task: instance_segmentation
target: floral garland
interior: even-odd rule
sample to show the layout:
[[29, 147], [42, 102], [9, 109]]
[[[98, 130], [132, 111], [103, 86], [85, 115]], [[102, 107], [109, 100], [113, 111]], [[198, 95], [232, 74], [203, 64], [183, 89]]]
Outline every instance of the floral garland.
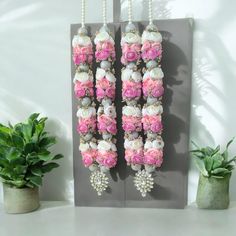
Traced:
[[[144, 154], [143, 163], [145, 167], [142, 174], [153, 181], [152, 177], [150, 173], [154, 171], [158, 167], [160, 167], [163, 161], [163, 151], [164, 143], [161, 136], [163, 127], [161, 114], [163, 113], [163, 108], [161, 103], [163, 92], [164, 94], [163, 82], [162, 80], [164, 76], [160, 66], [160, 63], [162, 55], [162, 37], [157, 28], [152, 23], [147, 26], [142, 35], [142, 42], [141, 55], [143, 60], [146, 64], [145, 72], [143, 76], [142, 85], [143, 97], [146, 102], [142, 109], [142, 122], [144, 133], [146, 136], [144, 147]], [[142, 195], [146, 197], [146, 192], [149, 192], [154, 187], [150, 185], [145, 187], [139, 185]], [[139, 184], [137, 180], [135, 184]]]
[[130, 165], [132, 169], [136, 171], [140, 171], [143, 164], [143, 142], [141, 134], [142, 128], [142, 113], [141, 106], [139, 103], [141, 97], [142, 91], [142, 76], [138, 68], [139, 63], [141, 58], [141, 38], [138, 31], [134, 25], [130, 22], [126, 27], [125, 32], [122, 36], [121, 42], [122, 52], [121, 63], [125, 66], [122, 70], [122, 76], [121, 74], [122, 84], [122, 96], [123, 100], [126, 104], [122, 110], [122, 127], [125, 133], [124, 141], [125, 155], [125, 159], [128, 165]]
[[[107, 27], [103, 26], [96, 35], [94, 42], [96, 46], [96, 50], [95, 54], [96, 62], [100, 63], [100, 67], [97, 68], [96, 73], [96, 93], [97, 99], [100, 104], [97, 113], [97, 125], [98, 131], [101, 136], [101, 140], [98, 140], [97, 157], [97, 162], [99, 166], [102, 173], [108, 171], [116, 165], [117, 161], [117, 150], [115, 145], [116, 141], [113, 137], [117, 132], [116, 115], [116, 111], [114, 103], [115, 97], [116, 83], [116, 79], [114, 75], [114, 70], [112, 67], [115, 60], [115, 44], [110, 32]], [[108, 181], [103, 182], [101, 181], [93, 184], [98, 186], [94, 189], [99, 189], [100, 182], [103, 186], [103, 192], [108, 186]], [[97, 191], [100, 196], [102, 191]]]

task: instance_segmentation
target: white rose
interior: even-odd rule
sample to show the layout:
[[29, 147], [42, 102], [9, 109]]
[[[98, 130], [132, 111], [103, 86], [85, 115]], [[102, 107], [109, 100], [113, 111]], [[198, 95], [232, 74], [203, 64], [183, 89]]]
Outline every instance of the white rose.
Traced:
[[93, 77], [86, 72], [79, 72], [81, 73], [76, 73], [74, 77], [74, 81], [73, 79], [74, 83], [77, 81], [81, 81], [80, 82], [84, 83], [90, 80], [91, 81], [93, 81]]
[[153, 141], [147, 140], [144, 145], [144, 149], [150, 149], [154, 146], [152, 146], [152, 142]]
[[97, 144], [95, 142], [91, 141], [89, 144], [92, 149], [97, 149]]
[[144, 43], [146, 41], [160, 42], [161, 44], [162, 40], [162, 35], [158, 32], [150, 32], [145, 30], [142, 35], [142, 43]]
[[162, 79], [164, 76], [164, 74], [161, 68], [157, 67], [153, 69], [150, 71], [150, 77], [154, 79]]
[[129, 116], [133, 116], [140, 117], [141, 115], [141, 111], [139, 107], [128, 106], [124, 106], [122, 110], [123, 114], [124, 115]]
[[103, 78], [104, 76], [105, 78], [106, 72], [105, 70], [101, 68], [97, 68], [96, 75], [96, 79], [99, 80]]
[[164, 147], [164, 143], [162, 139], [157, 139], [159, 140], [154, 140], [152, 143], [153, 148], [160, 149], [162, 149]]
[[142, 110], [142, 114], [143, 116], [148, 115], [148, 116], [157, 115], [161, 114], [163, 112], [163, 108], [162, 105], [150, 105], [148, 106], [143, 108]]
[[130, 141], [127, 139], [125, 139], [124, 144], [124, 148], [126, 149], [130, 148]]
[[96, 36], [94, 40], [94, 43], [97, 44], [98, 42], [102, 42], [110, 39], [110, 35], [105, 31], [101, 31], [103, 32], [99, 32]]
[[111, 143], [111, 150], [115, 152], [117, 151], [117, 148], [115, 144], [113, 143]]
[[130, 79], [132, 75], [133, 71], [130, 69], [127, 68], [123, 70], [122, 71], [121, 77], [122, 81], [126, 81]]
[[107, 151], [111, 149], [111, 143], [107, 141], [103, 140], [99, 141], [98, 144], [97, 149], [101, 151]]
[[83, 152], [87, 151], [89, 148], [89, 144], [87, 143], [80, 143], [79, 148], [80, 151]]
[[114, 75], [113, 73], [112, 75], [112, 73], [108, 71], [106, 74], [106, 76], [107, 80], [111, 82], [111, 83], [115, 83], [116, 79]]
[[95, 116], [96, 114], [96, 109], [93, 107], [90, 107], [86, 108], [79, 108], [77, 112], [77, 117], [85, 119], [88, 118], [92, 117], [90, 116]]
[[116, 116], [116, 111], [114, 106], [111, 105], [104, 108], [104, 114], [110, 117], [115, 118]]
[[144, 74], [143, 76], [143, 80], [148, 79], [146, 78], [150, 78], [150, 72], [147, 70]]
[[85, 46], [89, 45], [90, 43], [91, 45], [91, 39], [87, 36], [83, 35], [83, 36], [76, 35], [76, 37], [75, 35], [72, 41], [72, 46], [75, 47], [78, 45]]
[[143, 142], [141, 138], [137, 138], [139, 139], [135, 139], [131, 141], [130, 142], [130, 148], [134, 150], [137, 150], [142, 148], [143, 146]]
[[122, 38], [122, 42], [124, 43], [128, 43], [131, 44], [136, 43], [140, 44], [141, 42], [141, 38], [137, 33], [133, 33], [129, 32], [130, 33], [126, 33]]
[[140, 72], [138, 71], [136, 71], [132, 73], [132, 79], [136, 82], [140, 82], [142, 80], [142, 76]]

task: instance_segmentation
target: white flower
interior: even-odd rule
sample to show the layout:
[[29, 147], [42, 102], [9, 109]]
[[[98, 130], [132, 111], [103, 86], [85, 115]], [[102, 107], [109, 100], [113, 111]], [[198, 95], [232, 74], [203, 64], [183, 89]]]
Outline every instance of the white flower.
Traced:
[[84, 35], [83, 36], [77, 35], [75, 35], [72, 41], [72, 46], [75, 47], [79, 45], [82, 46], [89, 46], [87, 45], [91, 44], [91, 40], [88, 36]]
[[133, 71], [130, 69], [127, 68], [123, 70], [122, 71], [121, 77], [122, 81], [126, 81], [130, 79], [132, 75]]
[[93, 81], [93, 76], [88, 74], [87, 72], [81, 72], [79, 73], [77, 72], [74, 77], [74, 78], [73, 82], [76, 83], [74, 82], [79, 81], [83, 83], [84, 83], [88, 81]]
[[102, 140], [101, 139], [98, 143], [97, 149], [101, 151], [107, 151], [111, 149], [112, 147], [112, 143], [108, 141]]
[[141, 42], [141, 38], [137, 33], [133, 33], [129, 32], [130, 33], [126, 33], [122, 38], [121, 41], [121, 45], [123, 45], [125, 43], [133, 44], [134, 43], [140, 44]]
[[129, 106], [124, 106], [122, 110], [123, 115], [130, 116], [142, 117], [141, 116], [141, 111], [139, 107]]
[[84, 119], [89, 118], [96, 115], [96, 109], [93, 107], [91, 107], [85, 108], [82, 107], [78, 109], [77, 113], [77, 117], [82, 118]]
[[104, 76], [105, 78], [106, 72], [105, 70], [101, 68], [97, 68], [96, 75], [96, 79], [99, 80], [103, 78]]
[[155, 68], [153, 68], [150, 72], [150, 77], [153, 79], [162, 79], [164, 76], [164, 74], [161, 68], [157, 67]]
[[117, 151], [117, 148], [115, 144], [113, 143], [111, 143], [111, 150], [115, 152]]
[[146, 78], [150, 78], [150, 72], [148, 70], [144, 73], [143, 78], [144, 81]]
[[115, 118], [116, 118], [116, 111], [114, 106], [112, 105], [104, 107], [104, 114], [110, 117]]
[[89, 144], [92, 149], [97, 149], [97, 144], [94, 142], [92, 141], [91, 140]]
[[154, 140], [152, 143], [153, 148], [160, 149], [162, 149], [164, 147], [164, 143], [162, 139], [157, 139], [159, 140]]
[[125, 149], [130, 149], [137, 150], [142, 148], [143, 147], [143, 143], [141, 138], [138, 138], [133, 140], [125, 139], [124, 146]]
[[111, 82], [111, 83], [115, 83], [116, 79], [113, 73], [112, 73], [108, 71], [107, 73], [106, 71], [106, 76], [107, 80]]
[[154, 146], [152, 146], [152, 142], [153, 141], [147, 140], [144, 145], [144, 149], [150, 149]]
[[142, 76], [140, 72], [138, 71], [136, 71], [132, 73], [132, 79], [136, 82], [140, 82], [142, 80]]
[[90, 148], [88, 143], [80, 143], [79, 148], [79, 149], [81, 152], [85, 152], [86, 151], [90, 149], [88, 148]]
[[148, 115], [148, 116], [157, 115], [161, 114], [163, 112], [163, 108], [162, 105], [151, 105], [144, 107], [142, 110], [142, 114], [143, 116]]
[[162, 40], [162, 35], [158, 32], [150, 32], [145, 30], [142, 35], [142, 44], [146, 41], [160, 42], [161, 44]]
[[97, 44], [98, 42], [102, 42], [108, 40], [110, 37], [109, 33], [105, 31], [101, 31], [103, 32], [99, 32], [96, 36], [94, 40], [94, 43]]

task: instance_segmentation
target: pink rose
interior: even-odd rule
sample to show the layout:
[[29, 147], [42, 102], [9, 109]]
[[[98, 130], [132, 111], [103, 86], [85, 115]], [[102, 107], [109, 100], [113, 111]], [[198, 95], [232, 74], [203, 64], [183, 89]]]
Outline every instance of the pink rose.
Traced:
[[112, 151], [108, 151], [105, 156], [105, 157], [103, 161], [103, 165], [108, 168], [111, 168], [115, 166], [117, 162], [117, 153]]
[[87, 54], [74, 54], [73, 59], [74, 63], [77, 65], [82, 64], [80, 63], [85, 63], [87, 58], [86, 55]]
[[100, 50], [102, 51], [96, 51], [95, 54], [96, 59], [100, 61], [105, 60], [107, 60], [108, 59], [110, 54], [109, 51], [105, 50]]
[[75, 91], [74, 89], [76, 97], [79, 98], [83, 97], [87, 94], [86, 93], [85, 89], [81, 87], [75, 86]]
[[151, 131], [157, 133], [161, 131], [163, 127], [161, 122], [160, 121], [152, 124], [151, 125]]
[[107, 97], [111, 98], [112, 100], [115, 96], [115, 87], [109, 87], [106, 89], [106, 93]]
[[144, 164], [153, 165], [157, 165], [155, 166], [160, 167], [163, 161], [163, 151], [161, 149], [157, 149], [151, 148], [144, 152]]
[[115, 135], [117, 132], [117, 128], [115, 123], [110, 124], [107, 128], [107, 131], [112, 134]]
[[83, 122], [79, 122], [77, 125], [77, 132], [81, 134], [86, 134], [88, 131], [88, 126]]
[[89, 153], [83, 152], [85, 153], [81, 153], [82, 155], [82, 160], [85, 167], [88, 167], [93, 164], [93, 160], [94, 161], [92, 157]]
[[153, 97], [157, 97], [157, 98], [162, 96], [164, 93], [164, 89], [161, 85], [160, 87], [157, 87], [152, 90], [151, 93]]

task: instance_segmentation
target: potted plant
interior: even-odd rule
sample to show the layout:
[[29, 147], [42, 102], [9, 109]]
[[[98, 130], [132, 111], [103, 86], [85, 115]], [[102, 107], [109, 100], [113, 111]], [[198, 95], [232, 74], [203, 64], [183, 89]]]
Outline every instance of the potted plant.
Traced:
[[224, 209], [228, 208], [229, 204], [229, 183], [232, 171], [234, 169], [236, 158], [236, 156], [232, 158], [229, 158], [228, 153], [228, 148], [233, 141], [233, 139], [227, 143], [226, 148], [222, 153], [220, 147], [212, 148], [208, 146], [202, 148], [197, 145], [193, 142], [193, 145], [197, 148], [191, 151], [194, 157], [196, 165], [200, 172], [196, 201], [199, 208], [206, 209]]
[[19, 123], [13, 126], [10, 124], [7, 126], [0, 124], [0, 178], [3, 182], [4, 202], [4, 206], [7, 213], [24, 213], [36, 210], [39, 206], [39, 193], [38, 189], [42, 184], [42, 179], [45, 174], [46, 173], [59, 166], [55, 161], [63, 157], [61, 154], [53, 155], [49, 150], [50, 147], [56, 143], [55, 137], [49, 136], [48, 132], [45, 131], [45, 124], [47, 117], [39, 118], [39, 114], [33, 113], [25, 123]]

